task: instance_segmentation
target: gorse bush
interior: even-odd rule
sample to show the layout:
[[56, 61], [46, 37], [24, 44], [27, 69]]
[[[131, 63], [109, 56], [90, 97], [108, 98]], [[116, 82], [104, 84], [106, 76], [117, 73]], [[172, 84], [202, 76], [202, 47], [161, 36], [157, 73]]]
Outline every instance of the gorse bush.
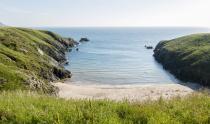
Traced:
[[142, 103], [138, 102], [133, 102], [131, 103], [127, 101], [121, 102], [117, 102], [106, 100], [67, 100], [51, 96], [48, 96], [32, 92], [20, 91], [15, 91], [11, 92], [0, 92], [0, 123], [18, 123], [16, 124], [30, 123], [51, 124], [55, 123], [62, 124], [82, 124], [86, 123], [99, 124], [161, 124], [180, 124], [184, 123], [189, 124], [210, 124], [210, 95], [202, 93], [198, 93], [190, 95], [185, 98], [180, 98], [178, 97], [171, 100], [165, 100], [161, 99], [157, 101], [146, 101]]

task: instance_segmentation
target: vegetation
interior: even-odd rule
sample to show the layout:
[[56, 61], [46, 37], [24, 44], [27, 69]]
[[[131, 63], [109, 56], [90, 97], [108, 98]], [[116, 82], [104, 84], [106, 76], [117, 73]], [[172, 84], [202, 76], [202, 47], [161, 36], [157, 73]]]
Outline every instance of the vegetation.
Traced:
[[[50, 93], [51, 94], [56, 92], [56, 88], [48, 82], [60, 79], [70, 77], [71, 73], [63, 68], [61, 64], [65, 61], [65, 51], [76, 43], [71, 39], [62, 38], [58, 35], [48, 31], [44, 31], [21, 28], [4, 27], [0, 27], [0, 123], [5, 124], [9, 123], [22, 124], [34, 124], [38, 123], [43, 124], [78, 124], [82, 123], [105, 124], [147, 124], [145, 123], [154, 124], [179, 124], [183, 123], [190, 124], [210, 124], [210, 97], [208, 92], [204, 93], [196, 93], [183, 98], [178, 97], [171, 100], [167, 100], [159, 99], [158, 101], [132, 102], [125, 101], [121, 102], [117, 102], [106, 100], [67, 100], [48, 95], [45, 93]], [[164, 64], [164, 67], [170, 68], [173, 72], [189, 78], [185, 79], [198, 80], [204, 84], [208, 84], [210, 75], [210, 68], [209, 64], [210, 56], [210, 34], [199, 34], [180, 38], [169, 41], [161, 42], [155, 49], [155, 58]], [[184, 75], [186, 71], [189, 75]]]
[[65, 61], [65, 52], [69, 46], [73, 46], [74, 42], [72, 39], [67, 39], [63, 38], [58, 35], [48, 31], [42, 31], [22, 28], [4, 27], [0, 27], [0, 90], [28, 89], [42, 91], [46, 93], [54, 93], [56, 90], [56, 88], [48, 82], [68, 77], [70, 77], [70, 72], [63, 69], [59, 64]]
[[207, 94], [201, 94], [199, 93], [191, 95], [185, 98], [175, 98], [172, 100], [166, 101], [161, 99], [157, 101], [149, 101], [142, 103], [137, 102], [131, 103], [125, 101], [123, 102], [116, 102], [105, 100], [98, 101], [90, 100], [66, 100], [50, 96], [43, 95], [31, 92], [13, 91], [14, 92], [0, 92], [0, 123], [8, 123], [27, 124], [31, 123], [50, 124], [56, 123], [61, 124], [75, 124], [86, 123], [103, 124], [101, 123], [110, 124], [116, 124], [120, 123], [125, 124], [166, 124], [209, 124], [210, 122], [210, 96]]
[[186, 36], [179, 38], [167, 41], [163, 41], [159, 43], [154, 51], [155, 52], [154, 57], [155, 55], [156, 60], [163, 64], [163, 67], [168, 70], [179, 78], [183, 80], [188, 81], [197, 82], [203, 85], [210, 86], [210, 34], [194, 34], [192, 35]]

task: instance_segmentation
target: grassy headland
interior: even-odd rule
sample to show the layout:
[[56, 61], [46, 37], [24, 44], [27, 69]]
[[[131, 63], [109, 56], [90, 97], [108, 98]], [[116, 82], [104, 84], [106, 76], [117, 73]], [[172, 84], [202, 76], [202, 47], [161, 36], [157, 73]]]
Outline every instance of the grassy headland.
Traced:
[[158, 61], [162, 64], [164, 68], [168, 70], [173, 74], [179, 78], [183, 80], [188, 81], [197, 82], [203, 85], [210, 86], [210, 34], [193, 34], [195, 35], [190, 35], [167, 41], [163, 41], [159, 43], [156, 47], [154, 51], [154, 55], [157, 61]]
[[74, 45], [74, 41], [69, 38], [67, 39], [48, 31], [44, 31], [28, 29], [24, 28], [4, 27], [0, 27], [0, 90], [28, 89], [42, 91], [46, 93], [54, 93], [56, 90], [56, 88], [48, 82], [60, 79], [70, 77], [71, 73], [63, 68], [60, 64], [65, 61], [65, 52], [69, 46], [70, 47]]

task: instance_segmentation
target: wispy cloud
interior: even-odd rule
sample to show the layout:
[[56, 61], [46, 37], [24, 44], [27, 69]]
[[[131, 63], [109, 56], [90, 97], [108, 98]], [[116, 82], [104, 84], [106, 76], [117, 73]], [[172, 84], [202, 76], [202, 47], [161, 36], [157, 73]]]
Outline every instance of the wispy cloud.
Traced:
[[44, 12], [38, 13], [33, 11], [20, 8], [13, 7], [1, 4], [0, 5], [0, 15], [1, 13], [8, 14], [20, 14], [29, 15], [34, 14], [38, 15], [36, 14], [41, 15], [49, 15], [49, 13]]

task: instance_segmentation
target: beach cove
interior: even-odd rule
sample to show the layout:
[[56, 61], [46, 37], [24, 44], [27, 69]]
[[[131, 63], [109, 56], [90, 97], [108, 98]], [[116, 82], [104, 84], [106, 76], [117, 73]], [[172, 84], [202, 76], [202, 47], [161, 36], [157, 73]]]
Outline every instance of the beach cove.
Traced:
[[65, 83], [60, 83], [55, 83], [54, 86], [58, 87], [60, 91], [59, 90], [58, 96], [62, 98], [69, 99], [79, 99], [100, 100], [105, 99], [117, 101], [122, 101], [126, 100], [131, 101], [142, 101], [153, 100], [157, 100], [161, 98], [165, 99], [169, 99], [177, 97], [183, 97], [191, 94], [196, 91], [200, 88], [200, 86], [196, 84], [184, 84], [186, 85], [178, 84], [163, 84], [143, 85], [114, 85], [116, 86], [110, 85], [80, 85]]
[[[1, 82], [0, 105], [0, 113], [1, 118], [0, 122], [5, 123], [55, 123], [85, 123], [89, 122], [96, 123], [156, 123], [191, 123], [195, 122], [200, 123], [209, 123], [209, 104], [210, 102], [208, 90], [197, 90], [201, 88], [186, 82], [184, 84], [173, 82], [168, 74], [162, 75], [166, 71], [162, 68], [156, 68], [161, 72], [158, 80], [154, 76], [150, 76], [151, 70], [147, 68], [143, 68], [144, 71], [138, 69], [139, 65], [135, 68], [131, 68], [132, 66], [124, 62], [130, 68], [118, 68], [112, 73], [113, 70], [105, 70], [97, 71], [101, 68], [94, 68], [97, 70], [87, 71], [84, 67], [84, 65], [88, 66], [92, 59], [96, 62], [92, 55], [88, 56], [85, 55], [84, 61], [74, 61], [81, 60], [83, 50], [81, 46], [85, 48], [88, 43], [85, 43], [79, 46], [78, 51], [71, 47], [78, 44], [71, 38], [64, 38], [53, 32], [20, 28], [5, 27], [1, 29], [2, 40], [0, 49], [1, 53], [1, 62], [0, 66]], [[138, 75], [142, 72], [149, 70], [150, 73], [135, 78], [128, 76], [134, 74]], [[63, 62], [75, 67], [71, 73], [67, 67], [63, 68]], [[205, 39], [209, 34], [196, 36], [196, 39]], [[77, 75], [81, 73], [86, 74], [95, 74], [91, 76]], [[80, 64], [80, 68], [76, 71], [75, 64]], [[157, 47], [160, 52], [166, 47]], [[103, 61], [103, 65], [110, 64], [114, 67], [111, 63], [105, 63], [109, 61]], [[199, 61], [199, 66], [207, 60]], [[169, 82], [165, 82], [161, 79], [169, 79]], [[151, 56], [145, 56], [152, 60], [152, 53]], [[141, 61], [136, 62], [142, 67]], [[146, 52], [153, 53], [152, 49]], [[119, 67], [120, 63], [115, 63]], [[117, 80], [116, 75], [120, 76]], [[79, 57], [77, 60], [73, 57]], [[208, 42], [206, 39], [203, 43]], [[125, 60], [123, 56], [121, 60]], [[84, 79], [82, 80], [74, 80], [76, 79]], [[59, 83], [51, 83], [54, 81]], [[168, 42], [173, 43], [173, 40]], [[72, 57], [73, 53], [76, 56]], [[95, 66], [98, 67], [105, 67], [103, 66]], [[69, 53], [67, 51], [74, 51]], [[146, 75], [151, 77], [144, 77]], [[121, 73], [118, 69], [122, 70]], [[94, 76], [100, 76], [97, 78]], [[79, 78], [74, 78], [76, 76]]]
[[78, 41], [84, 34], [91, 40], [88, 42], [82, 43], [78, 46], [71, 49], [71, 52], [66, 55], [70, 65], [65, 65], [65, 68], [71, 71], [72, 75], [71, 79], [68, 79], [62, 83], [61, 82], [54, 84], [60, 89], [59, 94], [60, 97], [70, 99], [107, 99], [120, 101], [125, 99], [132, 101], [156, 100], [160, 98], [168, 99], [180, 96], [180, 97], [188, 95], [198, 90], [200, 86], [196, 84], [183, 82], [174, 77], [174, 76], [165, 70], [163, 68], [158, 62], [156, 62], [153, 56], [153, 50], [149, 50], [144, 47], [144, 45], [152, 45], [154, 48], [162, 39], [170, 39], [188, 34], [204, 31], [206, 29], [192, 28], [86, 28], [64, 29], [60, 28], [54, 29], [47, 29], [56, 32], [65, 36], [71, 36]]

